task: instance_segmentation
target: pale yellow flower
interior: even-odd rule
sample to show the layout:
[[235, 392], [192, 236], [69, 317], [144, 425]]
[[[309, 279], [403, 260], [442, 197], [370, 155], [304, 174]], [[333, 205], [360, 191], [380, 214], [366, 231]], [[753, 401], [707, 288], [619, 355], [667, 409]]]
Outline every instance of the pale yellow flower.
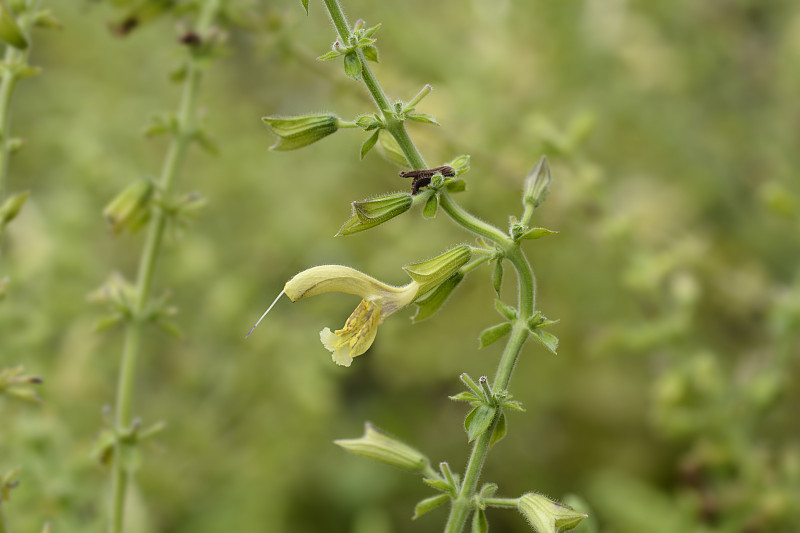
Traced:
[[414, 300], [420, 288], [420, 282], [414, 281], [402, 287], [390, 286], [354, 269], [339, 265], [325, 265], [311, 268], [298, 274], [286, 283], [283, 291], [293, 302], [307, 297], [330, 292], [338, 292], [357, 295], [363, 299], [346, 322], [343, 328], [333, 332], [327, 327], [320, 332], [320, 338], [324, 346], [332, 352], [333, 361], [342, 366], [349, 366], [354, 358], [366, 352], [375, 339], [378, 326], [390, 315], [408, 305]]

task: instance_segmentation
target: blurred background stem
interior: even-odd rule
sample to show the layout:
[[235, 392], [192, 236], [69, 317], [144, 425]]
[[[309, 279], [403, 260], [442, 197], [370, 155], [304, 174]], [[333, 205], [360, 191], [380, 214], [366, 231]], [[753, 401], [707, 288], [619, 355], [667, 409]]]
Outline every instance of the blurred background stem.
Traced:
[[[21, 77], [22, 72], [27, 63], [31, 45], [29, 34], [30, 25], [32, 17], [19, 17], [18, 24], [27, 41], [27, 45], [24, 49], [20, 49], [7, 43], [3, 60], [6, 67], [2, 69], [2, 74], [0, 78], [0, 207], [5, 202], [8, 177], [9, 160], [11, 153], [10, 133], [11, 113], [11, 103], [16, 86]], [[26, 9], [30, 12], [34, 11], [38, 3], [30, 0], [25, 3]], [[0, 225], [0, 258], [2, 256], [3, 229]]]
[[[117, 435], [112, 476], [111, 516], [109, 529], [110, 533], [121, 533], [124, 529], [124, 507], [131, 474], [125, 462], [120, 437], [130, 431], [133, 420], [132, 410], [136, 365], [140, 350], [143, 322], [150, 299], [154, 272], [169, 214], [162, 207], [154, 209], [143, 251], [139, 263], [132, 317], [126, 331], [118, 380], [115, 416], [115, 431]], [[197, 97], [202, 71], [197, 59], [190, 51], [177, 118], [176, 132], [167, 154], [159, 180], [159, 187], [162, 200], [168, 202], [185, 157], [186, 151], [194, 136]], [[208, 32], [219, 8], [220, 0], [206, 0], [197, 22], [197, 32], [201, 37]]]

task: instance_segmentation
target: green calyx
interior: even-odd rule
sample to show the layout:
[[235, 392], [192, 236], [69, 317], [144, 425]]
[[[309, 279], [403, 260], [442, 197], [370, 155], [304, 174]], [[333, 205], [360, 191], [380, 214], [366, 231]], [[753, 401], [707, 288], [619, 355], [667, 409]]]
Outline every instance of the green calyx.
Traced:
[[337, 232], [336, 236], [354, 234], [371, 228], [381, 224], [409, 210], [413, 204], [413, 197], [408, 193], [395, 193], [368, 200], [353, 202], [351, 218]]
[[555, 501], [536, 493], [528, 493], [519, 498], [517, 506], [519, 511], [526, 518], [537, 533], [560, 533], [575, 528], [588, 516], [568, 506]]
[[423, 296], [445, 282], [463, 266], [468, 262], [471, 257], [471, 250], [469, 246], [463, 245], [452, 249], [432, 259], [403, 267], [407, 274], [415, 281], [421, 285], [417, 293], [417, 298]]
[[282, 151], [298, 149], [312, 144], [337, 131], [340, 126], [340, 120], [335, 114], [315, 114], [292, 117], [263, 117], [262, 119], [278, 138], [276, 143], [270, 146], [270, 150], [278, 150]]
[[106, 207], [103, 212], [112, 234], [116, 235], [126, 229], [134, 232], [141, 227], [149, 215], [150, 202], [156, 188], [152, 181], [143, 179], [133, 183], [116, 196]]
[[365, 431], [363, 436], [357, 439], [346, 439], [333, 441], [337, 445], [354, 454], [370, 458], [389, 465], [415, 472], [423, 472], [429, 468], [429, 460], [420, 452], [414, 448], [380, 430], [368, 422], [365, 425]]

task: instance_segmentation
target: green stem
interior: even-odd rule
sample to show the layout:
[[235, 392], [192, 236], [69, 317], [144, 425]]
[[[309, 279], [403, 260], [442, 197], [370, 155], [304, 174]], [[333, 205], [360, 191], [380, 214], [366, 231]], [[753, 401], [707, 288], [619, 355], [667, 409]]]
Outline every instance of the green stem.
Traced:
[[[3, 60], [6, 66], [3, 70], [0, 80], [0, 207], [5, 201], [5, 194], [7, 186], [10, 152], [10, 144], [11, 101], [19, 78], [19, 69], [26, 65], [31, 46], [29, 35], [29, 22], [32, 17], [22, 17], [20, 21], [20, 28], [28, 40], [28, 46], [24, 51], [7, 44]], [[0, 258], [2, 255], [2, 241], [3, 231], [0, 227]], [[32, 10], [33, 4], [28, 2], [27, 8]]]
[[[517, 243], [499, 229], [481, 220], [465, 210], [455, 201], [447, 190], [441, 190], [440, 195], [440, 205], [454, 221], [469, 231], [488, 239], [502, 247], [508, 259], [517, 271], [519, 294], [519, 315], [513, 326], [510, 338], [502, 354], [493, 385], [494, 393], [507, 389], [520, 352], [528, 336], [527, 321], [533, 314], [535, 307], [535, 278], [529, 263]], [[454, 498], [444, 533], [461, 533], [472, 510], [473, 499], [494, 430], [503, 412], [498, 408], [491, 426], [475, 440], [459, 494]], [[424, 159], [405, 129], [403, 122], [396, 119], [383, 90], [359, 50], [359, 58], [362, 64], [362, 78], [376, 104], [383, 113], [387, 131], [394, 137], [412, 167], [416, 169], [427, 168]], [[323, 0], [341, 38], [349, 44], [350, 31], [344, 14], [337, 0]]]
[[9, 533], [9, 529], [7, 528], [3, 511], [3, 508], [2, 501], [0, 501], [0, 533]]
[[[133, 399], [137, 361], [139, 356], [144, 325], [142, 320], [149, 303], [156, 263], [160, 251], [168, 216], [164, 209], [155, 209], [151, 220], [138, 268], [134, 302], [132, 307], [133, 317], [126, 330], [118, 381], [115, 415], [115, 429], [118, 436], [128, 431], [133, 420]], [[171, 195], [188, 147], [194, 136], [197, 95], [202, 72], [197, 60], [190, 54], [177, 119], [177, 132], [170, 145], [160, 175], [159, 186], [163, 200], [168, 200]], [[124, 509], [130, 474], [126, 468], [119, 439], [115, 449], [112, 479], [111, 516], [109, 527], [110, 533], [121, 533], [124, 528]], [[201, 36], [207, 33], [219, 9], [220, 0], [206, 0], [197, 22], [197, 31]]]
[[519, 499], [501, 498], [485, 498], [483, 500], [484, 504], [491, 507], [512, 509], [516, 509], [518, 506]]

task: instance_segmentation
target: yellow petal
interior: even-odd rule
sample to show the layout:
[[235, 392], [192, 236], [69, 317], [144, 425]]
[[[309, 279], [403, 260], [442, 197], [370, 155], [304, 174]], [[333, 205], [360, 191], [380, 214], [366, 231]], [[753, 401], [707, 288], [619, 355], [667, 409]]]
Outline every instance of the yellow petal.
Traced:
[[346, 266], [336, 265], [323, 265], [308, 269], [296, 275], [285, 284], [284, 292], [293, 302], [308, 297], [329, 292], [338, 292], [357, 295], [363, 298], [373, 299], [405, 297], [409, 290], [409, 286], [401, 287], [396, 287], [385, 284], [361, 272]]

